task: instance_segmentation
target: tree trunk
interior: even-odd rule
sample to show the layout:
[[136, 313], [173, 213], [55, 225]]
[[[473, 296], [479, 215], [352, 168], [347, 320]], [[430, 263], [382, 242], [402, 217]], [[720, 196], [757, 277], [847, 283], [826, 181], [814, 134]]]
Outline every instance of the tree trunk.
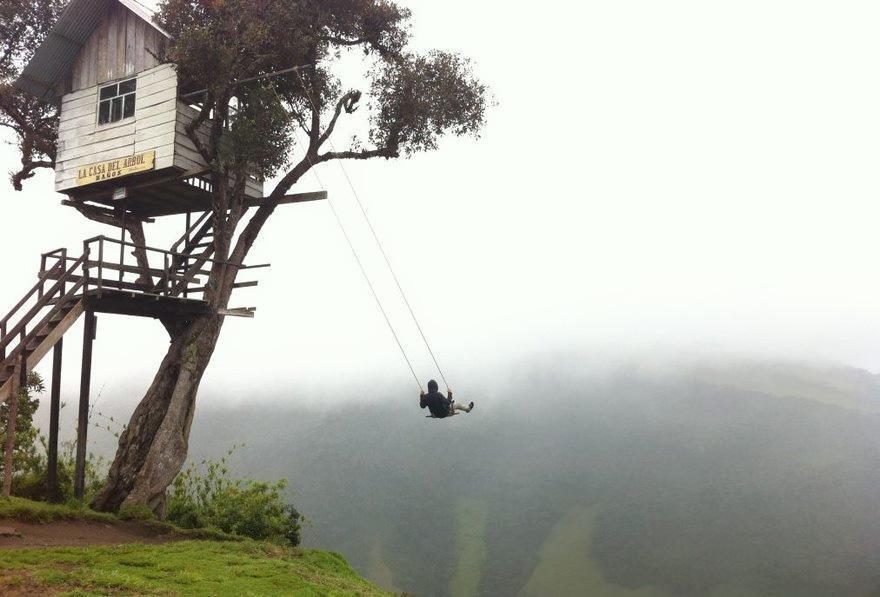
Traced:
[[165, 323], [171, 335], [171, 344], [148, 391], [136, 409], [128, 426], [122, 434], [117, 452], [109, 472], [106, 484], [93, 500], [91, 506], [97, 510], [114, 511], [126, 505], [145, 504], [160, 516], [164, 514], [165, 491], [181, 469], [187, 455], [189, 437], [198, 388], [219, 338], [224, 318], [211, 314], [180, 325]]

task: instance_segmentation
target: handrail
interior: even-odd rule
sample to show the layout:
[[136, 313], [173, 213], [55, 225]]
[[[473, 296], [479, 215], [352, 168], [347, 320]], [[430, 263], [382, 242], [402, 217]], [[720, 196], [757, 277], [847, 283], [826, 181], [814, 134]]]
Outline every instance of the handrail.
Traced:
[[[104, 236], [98, 236], [84, 241], [85, 244], [91, 244], [102, 240], [111, 243], [128, 247], [142, 249], [146, 251], [167, 255], [173, 257], [180, 257], [194, 259], [198, 256], [174, 252], [162, 249], [140, 245]], [[242, 263], [235, 263], [228, 261], [217, 260], [210, 258], [205, 258], [206, 262], [236, 267], [242, 270], [271, 267], [271, 264], [264, 264], [253, 266], [249, 266]]]
[[178, 252], [178, 248], [189, 242], [193, 233], [198, 231], [213, 215], [212, 211], [206, 211], [186, 230], [185, 234], [172, 245], [171, 251]]
[[31, 332], [24, 337], [15, 349], [10, 352], [5, 360], [13, 359], [19, 356], [26, 348], [37, 336], [38, 334], [64, 306], [68, 301], [75, 297], [77, 291], [84, 286], [86, 280], [80, 279], [62, 296], [58, 299], [56, 304], [38, 324], [32, 328]]
[[74, 263], [27, 313], [0, 341], [0, 350], [4, 350], [10, 343], [12, 338], [14, 338], [23, 332], [26, 328], [31, 319], [51, 301], [56, 293], [63, 287], [76, 269], [86, 261], [88, 254], [87, 251], [78, 259]]
[[25, 295], [0, 322], [0, 328], [5, 328], [8, 323], [19, 309], [32, 297], [49, 278], [55, 270], [63, 267], [60, 261], [56, 265], [40, 274], [38, 281], [33, 288], [28, 291]]

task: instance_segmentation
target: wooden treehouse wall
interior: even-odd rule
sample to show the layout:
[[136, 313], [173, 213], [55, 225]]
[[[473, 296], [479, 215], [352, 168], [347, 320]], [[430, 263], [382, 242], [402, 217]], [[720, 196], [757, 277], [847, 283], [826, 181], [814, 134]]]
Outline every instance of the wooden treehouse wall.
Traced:
[[[59, 129], [58, 155], [56, 162], [56, 191], [63, 192], [77, 188], [77, 169], [85, 166], [155, 150], [155, 170], [174, 168], [186, 172], [205, 169], [206, 163], [186, 134], [185, 128], [198, 114], [197, 110], [178, 99], [178, 77], [171, 63], [159, 64], [157, 57], [165, 40], [155, 28], [120, 4], [113, 3], [113, 7], [94, 32], [74, 62], [70, 77], [70, 92], [63, 96]], [[101, 86], [137, 76], [135, 116], [107, 124], [98, 124], [99, 96]], [[263, 197], [263, 183], [252, 177], [247, 183], [246, 194], [252, 197]], [[210, 127], [206, 124], [199, 131], [206, 140]]]
[[159, 65], [158, 55], [160, 54], [164, 40], [163, 36], [152, 26], [120, 4], [112, 2], [112, 7], [88, 41], [73, 64], [69, 90], [75, 92], [121, 78], [131, 76]]
[[98, 103], [99, 85], [71, 93], [63, 97], [59, 133], [59, 148], [56, 165], [56, 191], [64, 191], [75, 187], [78, 167], [152, 150], [156, 150], [156, 170], [174, 166], [177, 113], [177, 75], [172, 65], [164, 64], [138, 73], [136, 110], [134, 117], [110, 124], [98, 125]]

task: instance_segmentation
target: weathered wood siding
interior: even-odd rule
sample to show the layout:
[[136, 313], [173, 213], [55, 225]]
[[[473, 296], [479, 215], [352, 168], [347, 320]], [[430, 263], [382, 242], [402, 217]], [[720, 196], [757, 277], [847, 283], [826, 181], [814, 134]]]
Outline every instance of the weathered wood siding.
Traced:
[[112, 124], [98, 125], [98, 96], [100, 84], [63, 96], [59, 130], [59, 143], [56, 170], [56, 191], [62, 191], [76, 187], [77, 167], [128, 156], [152, 150], [156, 150], [156, 170], [172, 167], [175, 161], [174, 157], [177, 115], [177, 74], [171, 64], [164, 64], [137, 74], [137, 98], [135, 116]]
[[161, 51], [164, 37], [152, 26], [120, 4], [113, 3], [107, 14], [81, 51], [74, 63], [71, 71], [70, 90], [74, 92], [87, 89], [96, 85], [135, 74], [158, 66], [159, 62], [156, 57]]
[[[206, 163], [196, 148], [195, 145], [186, 133], [186, 126], [198, 116], [198, 111], [182, 102], [178, 102], [178, 118], [176, 129], [174, 166], [188, 171], [206, 168]], [[247, 196], [259, 198], [263, 197], [263, 182], [251, 177], [247, 182], [246, 191]], [[201, 127], [197, 134], [204, 143], [208, 143], [210, 127], [206, 124]]]

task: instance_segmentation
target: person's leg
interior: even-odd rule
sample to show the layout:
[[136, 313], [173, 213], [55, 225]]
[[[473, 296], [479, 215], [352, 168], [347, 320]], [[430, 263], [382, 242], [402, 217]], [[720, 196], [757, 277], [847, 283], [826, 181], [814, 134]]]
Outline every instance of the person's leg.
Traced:
[[457, 402], [453, 402], [452, 411], [453, 409], [453, 415], [455, 411], [462, 411], [466, 413], [470, 413], [473, 407], [473, 401], [469, 404], [461, 404]]

